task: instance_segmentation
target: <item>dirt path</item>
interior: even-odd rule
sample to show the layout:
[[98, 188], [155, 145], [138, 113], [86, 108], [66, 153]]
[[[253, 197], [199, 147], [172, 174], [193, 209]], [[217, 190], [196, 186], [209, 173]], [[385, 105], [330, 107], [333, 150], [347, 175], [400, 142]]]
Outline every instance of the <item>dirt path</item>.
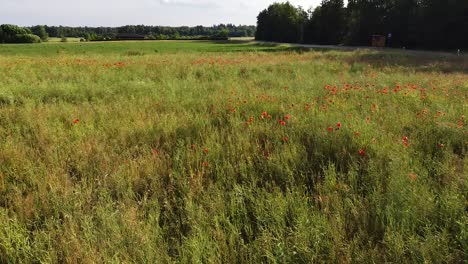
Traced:
[[[413, 55], [436, 56], [458, 56], [457, 51], [449, 52], [432, 51], [418, 50], [402, 49], [394, 48], [380, 48], [365, 46], [352, 46], [330, 45], [322, 45], [306, 44], [284, 43], [271, 42], [255, 41], [257, 43], [267, 44], [288, 45], [292, 47], [300, 47], [314, 49], [322, 49], [343, 50], [347, 51], [358, 50], [371, 50], [391, 52], [396, 52], [409, 54]], [[468, 59], [468, 54], [462, 52], [458, 55]]]

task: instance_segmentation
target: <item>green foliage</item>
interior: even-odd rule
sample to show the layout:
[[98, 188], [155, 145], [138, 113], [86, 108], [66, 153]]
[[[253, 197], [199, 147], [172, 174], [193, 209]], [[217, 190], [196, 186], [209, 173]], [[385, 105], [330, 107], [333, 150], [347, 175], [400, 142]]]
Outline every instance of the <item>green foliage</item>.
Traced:
[[[286, 9], [291, 13], [294, 8], [288, 3], [275, 3], [259, 14], [258, 19], [257, 39], [275, 41], [299, 42], [303, 40], [308, 43], [319, 44], [344, 44], [367, 46], [371, 45], [372, 35], [393, 36], [387, 41], [387, 46], [403, 48], [455, 49], [468, 48], [468, 1], [462, 0], [425, 0], [421, 1], [413, 0], [397, 0], [393, 1], [381, 0], [349, 0], [345, 9], [343, 0], [323, 0], [319, 6], [310, 11], [305, 28], [301, 33], [297, 31], [298, 26], [291, 21], [291, 16]], [[284, 38], [284, 31], [290, 32], [297, 37]], [[296, 13], [303, 13], [299, 8]]]
[[40, 43], [41, 41], [41, 40], [37, 35], [29, 34], [25, 34], [21, 35], [16, 35], [16, 36], [13, 42], [16, 43]]
[[44, 42], [48, 41], [49, 36], [47, 32], [46, 31], [45, 26], [41, 25], [39, 25], [37, 26], [31, 27], [31, 30], [33, 34], [39, 36], [40, 40]]
[[31, 34], [30, 30], [25, 28], [19, 27], [15, 25], [3, 24], [4, 25], [0, 25], [0, 43], [37, 43], [41, 42], [41, 40], [38, 36]]
[[307, 24], [305, 32], [305, 39], [307, 43], [328, 44], [338, 44], [342, 43], [346, 27], [346, 15], [343, 0], [326, 0], [310, 14], [311, 16]]
[[292, 43], [297, 42], [301, 42], [302, 40], [303, 29], [307, 16], [306, 12], [301, 8], [292, 6], [289, 2], [284, 3], [274, 3], [260, 13], [257, 18], [257, 31], [255, 36], [257, 40], [275, 41]]
[[466, 128], [467, 57], [366, 51], [299, 51], [292, 48], [223, 41], [146, 41], [142, 42], [62, 43], [38, 45], [0, 45], [0, 225], [0, 263], [332, 263], [462, 263], [467, 257], [467, 159]]
[[[132, 33], [146, 36], [147, 39], [159, 39], [163, 40], [170, 39], [186, 39], [209, 38], [210, 36], [214, 36], [227, 30], [229, 32], [228, 37], [253, 37], [255, 33], [255, 26], [226, 24], [221, 24], [208, 27], [202, 26], [189, 27], [185, 26], [177, 27], [153, 26], [135, 25], [130, 25], [119, 27], [80, 27], [48, 26], [44, 26], [46, 33], [51, 37], [62, 37], [60, 36], [83, 38], [93, 41], [114, 40], [119, 33]], [[41, 33], [33, 33], [42, 36], [42, 26], [32, 26], [31, 30], [41, 30]]]

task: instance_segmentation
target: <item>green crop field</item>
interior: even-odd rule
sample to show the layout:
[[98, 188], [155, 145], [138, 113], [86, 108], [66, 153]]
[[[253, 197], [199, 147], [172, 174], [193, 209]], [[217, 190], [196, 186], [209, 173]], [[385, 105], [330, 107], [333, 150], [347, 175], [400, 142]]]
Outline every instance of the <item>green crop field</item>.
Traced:
[[468, 130], [467, 126], [468, 60], [466, 56], [418, 54], [367, 50], [348, 51], [312, 50], [242, 42], [151, 41], [147, 42], [49, 43], [30, 45], [0, 45], [0, 263], [366, 263], [462, 263], [468, 259], [467, 168]]

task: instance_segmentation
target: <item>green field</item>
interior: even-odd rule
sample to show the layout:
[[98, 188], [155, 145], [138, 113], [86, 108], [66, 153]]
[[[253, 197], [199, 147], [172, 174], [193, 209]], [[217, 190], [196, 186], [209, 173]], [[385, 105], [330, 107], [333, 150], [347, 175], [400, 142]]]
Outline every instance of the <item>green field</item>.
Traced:
[[113, 56], [112, 59], [117, 59], [120, 57], [148, 55], [159, 55], [160, 52], [164, 54], [171, 53], [181, 53], [185, 54], [189, 53], [236, 52], [258, 52], [262, 51], [266, 52], [277, 51], [299, 50], [301, 49], [284, 46], [278, 46], [266, 44], [257, 44], [253, 42], [240, 40], [234, 41], [172, 41], [160, 40], [162, 41], [120, 41], [98, 42], [72, 43], [59, 43], [61, 42], [42, 43], [38, 45], [22, 44], [8, 44], [0, 46], [0, 56], [6, 55], [25, 56], [50, 56], [63, 55], [74, 56], [89, 56], [100, 55]]
[[[53, 43], [62, 42], [62, 38], [58, 38], [50, 37], [52, 38], [48, 38], [48, 43]], [[66, 42], [80, 42], [80, 38], [71, 38], [67, 37], [66, 40]]]
[[468, 131], [467, 127], [468, 59], [464, 57], [363, 50], [351, 51], [307, 50], [246, 42], [149, 41], [145, 42], [72, 43], [46, 43], [34, 45], [0, 45], [0, 263], [323, 263], [462, 263], [468, 259], [467, 166]]

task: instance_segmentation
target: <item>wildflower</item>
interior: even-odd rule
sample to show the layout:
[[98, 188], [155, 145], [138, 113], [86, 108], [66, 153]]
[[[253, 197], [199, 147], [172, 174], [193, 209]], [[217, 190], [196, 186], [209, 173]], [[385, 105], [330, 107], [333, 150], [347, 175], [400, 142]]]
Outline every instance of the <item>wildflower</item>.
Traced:
[[78, 119], [74, 119], [73, 122], [73, 124], [77, 124], [81, 121]]
[[285, 142], [288, 142], [289, 140], [289, 138], [287, 137], [283, 137], [283, 139], [281, 139]]
[[208, 148], [206, 148], [202, 151], [205, 151], [203, 152], [207, 154], [209, 152]]
[[417, 175], [414, 173], [409, 173], [408, 176], [412, 181], [415, 181], [417, 179]]
[[159, 151], [155, 149], [152, 151], [155, 156], [157, 156], [159, 153]]
[[363, 157], [365, 157], [366, 156], [365, 149], [360, 149], [359, 151], [359, 155]]
[[328, 132], [332, 132], [333, 130], [333, 128], [331, 127], [329, 127], [327, 128]]
[[337, 129], [340, 129], [341, 128], [341, 124], [339, 121], [336, 125]]
[[445, 145], [441, 143], [437, 143], [439, 144], [437, 145], [439, 148], [443, 148]]
[[207, 167], [209, 165], [207, 161], [203, 161], [202, 164], [203, 167]]
[[285, 119], [288, 120], [291, 118], [291, 114], [290, 116], [289, 114], [285, 116]]
[[285, 126], [286, 124], [286, 122], [282, 120], [280, 120], [278, 121], [280, 125]]
[[407, 140], [409, 140], [407, 136], [405, 136], [401, 139], [403, 140], [403, 145], [406, 147], [410, 146], [409, 145], [409, 141]]

